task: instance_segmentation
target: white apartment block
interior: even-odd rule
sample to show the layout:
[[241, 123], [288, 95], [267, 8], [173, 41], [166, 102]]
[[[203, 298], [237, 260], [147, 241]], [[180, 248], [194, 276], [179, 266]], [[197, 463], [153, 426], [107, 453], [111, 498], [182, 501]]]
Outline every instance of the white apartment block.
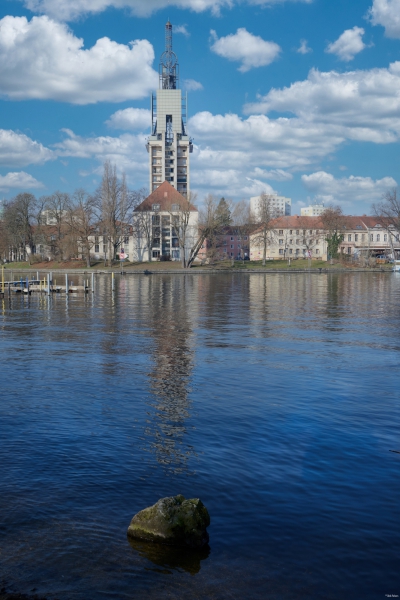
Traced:
[[316, 204], [301, 208], [301, 216], [320, 216], [326, 209], [324, 205], [322, 204]]
[[187, 133], [187, 94], [182, 97], [182, 92], [179, 88], [179, 67], [176, 54], [172, 50], [172, 24], [168, 21], [165, 27], [166, 48], [161, 57], [159, 68], [159, 88], [156, 93], [151, 95], [151, 107], [152, 131], [146, 146], [149, 153], [149, 185], [150, 193], [154, 192], [164, 181], [169, 182], [181, 195], [187, 196], [190, 189], [190, 178], [189, 155], [193, 150], [193, 145]]
[[[268, 195], [268, 197], [271, 201], [271, 207], [276, 214], [276, 215], [289, 216], [291, 215], [291, 199], [273, 194], [272, 195]], [[260, 204], [261, 196], [250, 197], [250, 210], [252, 214], [257, 219], [260, 210], [259, 206]]]
[[134, 210], [132, 226], [132, 244], [130, 248], [130, 260], [137, 261], [146, 261], [164, 259], [175, 261], [181, 261], [184, 253], [186, 260], [198, 236], [198, 210], [168, 182], [164, 182]]

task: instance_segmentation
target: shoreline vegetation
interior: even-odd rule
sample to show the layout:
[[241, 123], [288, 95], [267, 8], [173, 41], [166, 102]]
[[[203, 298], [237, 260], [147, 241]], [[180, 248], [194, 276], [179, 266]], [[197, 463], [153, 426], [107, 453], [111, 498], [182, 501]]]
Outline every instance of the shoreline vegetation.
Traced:
[[310, 262], [306, 259], [291, 260], [290, 264], [287, 260], [271, 260], [263, 267], [260, 261], [235, 261], [227, 260], [215, 262], [211, 264], [203, 264], [193, 265], [190, 270], [183, 268], [180, 262], [174, 261], [131, 262], [125, 261], [121, 263], [117, 261], [112, 267], [105, 266], [103, 261], [94, 262], [91, 267], [87, 267], [85, 261], [78, 260], [66, 261], [45, 261], [32, 264], [25, 262], [16, 262], [3, 264], [6, 281], [7, 274], [16, 271], [37, 272], [52, 271], [84, 273], [92, 272], [101, 274], [111, 272], [128, 274], [135, 273], [145, 274], [168, 273], [180, 273], [187, 274], [191, 273], [244, 272], [248, 273], [255, 272], [259, 273], [284, 272], [383, 272], [391, 272], [393, 267], [390, 263], [376, 265], [367, 267], [344, 261], [325, 261], [313, 259]]

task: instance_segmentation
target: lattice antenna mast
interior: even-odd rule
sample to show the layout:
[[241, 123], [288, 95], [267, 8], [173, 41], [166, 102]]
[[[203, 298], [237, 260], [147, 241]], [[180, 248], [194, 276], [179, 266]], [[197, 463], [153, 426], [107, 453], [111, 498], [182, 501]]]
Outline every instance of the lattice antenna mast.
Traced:
[[179, 66], [177, 57], [172, 48], [172, 24], [168, 21], [165, 27], [165, 50], [161, 56], [159, 68], [160, 89], [179, 89]]

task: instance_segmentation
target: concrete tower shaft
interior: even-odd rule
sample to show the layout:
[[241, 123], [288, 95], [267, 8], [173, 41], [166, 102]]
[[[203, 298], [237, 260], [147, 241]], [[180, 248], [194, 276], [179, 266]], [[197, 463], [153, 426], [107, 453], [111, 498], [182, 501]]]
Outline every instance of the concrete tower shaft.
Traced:
[[159, 87], [156, 93], [151, 95], [151, 135], [148, 139], [147, 148], [150, 155], [150, 192], [153, 192], [166, 180], [183, 195], [187, 195], [189, 191], [189, 154], [194, 149], [191, 140], [187, 134], [187, 94], [183, 95], [179, 87], [179, 66], [176, 54], [172, 51], [172, 24], [168, 21], [165, 27], [165, 49], [160, 58], [159, 76], [160, 74]]

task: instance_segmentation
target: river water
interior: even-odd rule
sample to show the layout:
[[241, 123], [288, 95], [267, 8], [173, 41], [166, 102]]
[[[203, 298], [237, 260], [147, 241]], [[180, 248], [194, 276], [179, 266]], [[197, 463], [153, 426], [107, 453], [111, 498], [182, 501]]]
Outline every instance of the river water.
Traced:
[[[96, 276], [96, 294], [13, 297], [0, 302], [1, 395], [0, 400], [0, 584], [18, 592], [43, 594], [50, 599], [273, 599], [372, 599], [400, 595], [400, 453], [399, 425], [400, 275], [392, 273], [350, 274], [311, 274], [129, 275], [116, 278], [116, 291], [112, 293], [110, 276]], [[179, 494], [201, 498], [211, 514], [210, 548], [194, 553], [127, 542], [126, 531], [133, 514], [164, 496]]]

